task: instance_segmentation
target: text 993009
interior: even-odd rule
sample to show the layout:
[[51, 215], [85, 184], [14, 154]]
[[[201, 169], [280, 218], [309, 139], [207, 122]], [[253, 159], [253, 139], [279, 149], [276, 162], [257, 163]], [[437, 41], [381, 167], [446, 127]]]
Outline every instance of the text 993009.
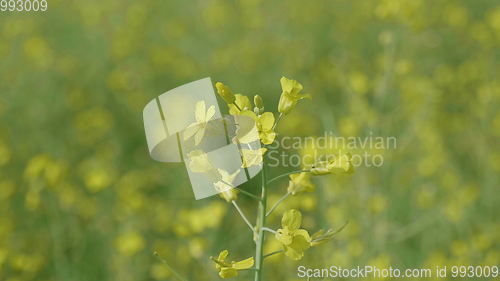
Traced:
[[48, 4], [47, 0], [0, 0], [0, 11], [3, 12], [44, 12], [48, 10]]

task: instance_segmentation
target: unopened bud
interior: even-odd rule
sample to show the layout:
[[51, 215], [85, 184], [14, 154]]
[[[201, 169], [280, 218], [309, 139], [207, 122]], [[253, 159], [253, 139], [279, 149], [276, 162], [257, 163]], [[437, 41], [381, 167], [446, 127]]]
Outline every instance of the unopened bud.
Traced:
[[215, 84], [218, 93], [227, 104], [232, 104], [234, 103], [236, 99], [234, 94], [232, 92], [229, 87], [220, 82], [217, 82], [216, 85]]

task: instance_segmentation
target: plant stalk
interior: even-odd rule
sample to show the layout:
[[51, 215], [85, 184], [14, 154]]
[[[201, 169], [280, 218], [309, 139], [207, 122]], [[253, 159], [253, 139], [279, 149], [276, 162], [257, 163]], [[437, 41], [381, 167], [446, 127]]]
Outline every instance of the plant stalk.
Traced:
[[262, 281], [262, 276], [264, 255], [263, 251], [265, 236], [264, 225], [265, 227], [266, 211], [267, 196], [266, 183], [267, 182], [266, 175], [266, 166], [263, 158], [262, 177], [262, 188], [261, 201], [259, 202], [256, 227], [257, 229], [256, 252], [256, 261], [255, 265], [256, 269], [254, 281]]

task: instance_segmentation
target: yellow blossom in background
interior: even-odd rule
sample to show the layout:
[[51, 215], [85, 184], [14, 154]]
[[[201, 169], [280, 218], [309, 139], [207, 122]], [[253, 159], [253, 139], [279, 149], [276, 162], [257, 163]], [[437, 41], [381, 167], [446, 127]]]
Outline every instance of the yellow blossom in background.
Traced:
[[135, 232], [127, 232], [123, 234], [116, 238], [115, 242], [115, 246], [118, 251], [119, 252], [127, 256], [131, 256], [135, 254], [139, 251], [143, 249], [145, 245], [145, 242], [143, 238], [139, 233]]

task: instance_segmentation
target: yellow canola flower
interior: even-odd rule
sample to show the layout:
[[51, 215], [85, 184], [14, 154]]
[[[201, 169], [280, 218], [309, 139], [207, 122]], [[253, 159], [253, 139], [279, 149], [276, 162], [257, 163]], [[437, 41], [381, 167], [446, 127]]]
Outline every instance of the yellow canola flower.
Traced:
[[255, 121], [259, 135], [259, 137], [262, 143], [267, 145], [273, 143], [276, 136], [276, 134], [273, 129], [275, 121], [274, 115], [270, 112], [266, 112], [258, 116], [254, 112], [246, 110], [241, 112], [240, 115], [247, 116], [251, 118]]
[[237, 177], [241, 170], [239, 168], [235, 173], [231, 174], [225, 170], [221, 169], [218, 169], [219, 172], [221, 176], [221, 180], [213, 184], [220, 193], [221, 198], [225, 199], [228, 203], [237, 199], [238, 190], [234, 189], [234, 187], [233, 183], [236, 177]]
[[265, 148], [261, 148], [257, 150], [247, 149], [241, 149], [242, 161], [243, 161], [242, 166], [242, 168], [248, 168], [252, 166], [259, 165], [261, 165], [263, 161], [263, 157], [264, 153], [268, 150]]
[[220, 82], [217, 82], [216, 84], [216, 88], [218, 93], [224, 101], [228, 104], [233, 104], [236, 100], [235, 95], [234, 95], [229, 87]]
[[251, 110], [252, 106], [250, 100], [247, 96], [240, 94], [235, 94], [235, 100], [234, 104], [228, 104], [229, 109], [229, 113], [232, 115], [239, 115], [242, 111]]
[[311, 170], [311, 173], [315, 175], [334, 174], [346, 173], [350, 173], [354, 172], [354, 168], [351, 161], [352, 159], [351, 154], [347, 153], [326, 161], [320, 161], [315, 164]]
[[238, 276], [238, 271], [247, 269], [251, 268], [254, 264], [254, 258], [252, 257], [246, 259], [241, 261], [235, 262], [236, 261], [227, 262], [226, 259], [229, 253], [226, 249], [220, 253], [217, 258], [210, 257], [215, 263], [216, 268], [219, 272], [219, 276], [222, 278], [230, 278]]
[[193, 150], [187, 154], [189, 162], [188, 163], [188, 167], [192, 172], [197, 173], [202, 173], [206, 174], [210, 178], [211, 178], [213, 182], [217, 182], [221, 180], [221, 176], [212, 164], [209, 159], [207, 154], [201, 150]]
[[314, 185], [311, 181], [311, 173], [307, 172], [302, 172], [297, 174], [293, 174], [289, 176], [290, 178], [288, 187], [287, 191], [291, 194], [294, 195], [301, 192], [310, 192], [314, 191]]
[[289, 113], [296, 105], [299, 100], [306, 98], [311, 98], [311, 96], [307, 94], [300, 94], [303, 88], [301, 84], [295, 80], [289, 79], [285, 77], [281, 77], [280, 81], [282, 89], [282, 93], [279, 101], [278, 110], [280, 113], [285, 114]]
[[195, 138], [195, 145], [198, 145], [201, 141], [205, 133], [205, 131], [208, 125], [208, 122], [212, 119], [215, 114], [215, 106], [213, 105], [206, 109], [206, 105], [204, 101], [198, 101], [195, 106], [195, 116], [196, 122], [189, 125], [185, 130], [183, 134], [184, 136], [184, 140], [187, 140], [194, 136]]
[[284, 214], [282, 218], [282, 229], [278, 229], [278, 230], [275, 236], [278, 241], [282, 243], [285, 255], [295, 260], [299, 260], [304, 256], [304, 251], [311, 247], [311, 238], [308, 232], [304, 229], [300, 229], [301, 224], [302, 220], [302, 216], [300, 212], [294, 209], [291, 209]]

